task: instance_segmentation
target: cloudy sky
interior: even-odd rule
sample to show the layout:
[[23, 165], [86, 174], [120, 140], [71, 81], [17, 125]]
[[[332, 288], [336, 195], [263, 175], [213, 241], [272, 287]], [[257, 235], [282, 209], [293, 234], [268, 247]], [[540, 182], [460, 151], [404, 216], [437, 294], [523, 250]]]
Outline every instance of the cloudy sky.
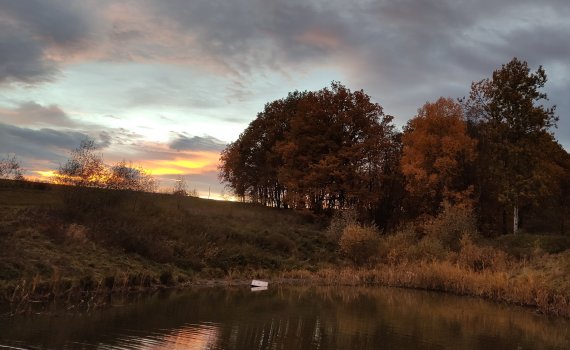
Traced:
[[363, 89], [402, 125], [427, 101], [433, 101], [440, 96], [460, 97], [468, 94], [470, 83], [490, 76], [492, 72], [515, 56], [527, 61], [534, 71], [541, 64], [550, 78], [545, 89], [560, 118], [556, 136], [566, 149], [570, 149], [570, 20], [570, 2], [566, 0], [399, 0], [102, 0], [0, 0], [0, 157], [16, 153], [30, 178], [47, 176], [68, 158], [69, 152], [88, 136], [96, 139], [106, 162], [113, 163], [124, 159], [151, 170], [164, 188], [172, 187], [175, 175], [185, 175], [192, 186], [206, 196], [210, 185], [213, 197], [221, 192], [216, 170], [220, 149], [236, 138], [267, 102], [280, 98], [295, 90], [317, 90], [337, 79], [353, 90]]

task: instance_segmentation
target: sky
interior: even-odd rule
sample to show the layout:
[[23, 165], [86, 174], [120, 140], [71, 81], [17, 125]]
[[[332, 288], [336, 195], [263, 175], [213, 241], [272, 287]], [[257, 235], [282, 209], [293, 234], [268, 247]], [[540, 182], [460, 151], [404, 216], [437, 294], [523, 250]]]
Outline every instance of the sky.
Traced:
[[338, 80], [352, 90], [363, 90], [402, 126], [425, 103], [441, 96], [455, 98], [469, 95], [470, 83], [486, 78], [514, 57], [527, 61], [533, 71], [542, 65], [549, 78], [544, 90], [549, 96], [546, 106], [555, 105], [560, 120], [554, 134], [566, 150], [570, 149], [570, 20], [570, 0], [351, 0], [38, 0], [0, 0], [0, 158], [16, 154], [29, 178], [47, 179], [69, 156], [70, 152], [87, 136], [95, 140], [106, 163], [126, 161], [149, 170], [157, 179], [162, 190], [173, 188], [176, 176], [184, 176], [191, 189], [195, 189], [203, 196], [220, 197], [224, 190], [217, 177], [219, 153], [227, 143], [234, 141], [268, 102], [285, 97], [291, 91], [318, 90]]

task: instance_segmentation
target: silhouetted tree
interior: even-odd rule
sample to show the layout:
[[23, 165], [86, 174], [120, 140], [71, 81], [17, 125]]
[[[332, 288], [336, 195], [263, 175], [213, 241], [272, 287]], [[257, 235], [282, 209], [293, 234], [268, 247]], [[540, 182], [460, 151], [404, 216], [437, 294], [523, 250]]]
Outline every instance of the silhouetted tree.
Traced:
[[0, 159], [0, 179], [24, 180], [21, 168], [21, 165], [14, 154], [5, 158]]
[[287, 191], [278, 178], [278, 172], [283, 163], [283, 159], [276, 151], [277, 144], [283, 140], [285, 133], [290, 127], [290, 121], [297, 112], [297, 105], [308, 93], [293, 92], [283, 99], [266, 104], [263, 112], [259, 113], [257, 117], [244, 131], [235, 142], [228, 145], [222, 152], [220, 160], [220, 180], [226, 183], [235, 195], [243, 201], [248, 200], [270, 206], [283, 207], [288, 205], [283, 201]]
[[57, 171], [56, 183], [68, 185], [63, 192], [66, 208], [70, 214], [76, 215], [88, 210], [93, 211], [108, 208], [129, 198], [134, 209], [138, 203], [138, 192], [153, 192], [156, 187], [155, 179], [141, 167], [134, 167], [125, 161], [119, 162], [112, 166], [104, 164], [102, 154], [98, 153], [95, 141], [91, 139], [86, 139], [81, 142], [80, 146], [71, 152], [70, 157]]
[[186, 178], [180, 175], [176, 177], [174, 186], [172, 192], [173, 195], [180, 196], [187, 196], [188, 194], [188, 188]]
[[81, 141], [80, 146], [72, 151], [69, 158], [66, 163], [59, 167], [56, 181], [63, 184], [81, 187], [95, 187], [102, 188], [106, 187], [106, 183], [110, 176], [110, 174], [103, 161], [102, 155], [97, 152], [95, 141], [92, 139], [86, 139]]
[[110, 173], [105, 182], [104, 188], [116, 190], [124, 190], [140, 192], [154, 192], [156, 188], [156, 183], [153, 177], [144, 169], [140, 166], [136, 167], [129, 163], [123, 160], [110, 167]]

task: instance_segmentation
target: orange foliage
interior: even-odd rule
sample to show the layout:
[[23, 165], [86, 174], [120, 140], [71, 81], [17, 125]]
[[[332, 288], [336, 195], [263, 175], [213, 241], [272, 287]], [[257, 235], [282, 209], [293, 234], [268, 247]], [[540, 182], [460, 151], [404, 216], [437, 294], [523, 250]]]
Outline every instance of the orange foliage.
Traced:
[[456, 201], [458, 197], [463, 198], [461, 193], [469, 190], [468, 184], [464, 177], [464, 173], [469, 164], [474, 161], [476, 154], [476, 140], [470, 137], [467, 132], [467, 126], [464, 119], [461, 105], [450, 98], [441, 98], [433, 103], [427, 103], [418, 111], [418, 115], [408, 122], [403, 137], [403, 154], [401, 160], [401, 168], [406, 180], [406, 190], [414, 197], [420, 197], [424, 199], [424, 209], [433, 214], [438, 209], [442, 201]]

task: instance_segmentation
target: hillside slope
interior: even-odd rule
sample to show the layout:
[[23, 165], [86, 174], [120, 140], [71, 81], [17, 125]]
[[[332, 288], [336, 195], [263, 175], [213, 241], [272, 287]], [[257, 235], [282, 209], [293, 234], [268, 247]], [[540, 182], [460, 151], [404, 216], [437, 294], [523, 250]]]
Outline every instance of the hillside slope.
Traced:
[[159, 194], [116, 192], [97, 190], [77, 194], [64, 187], [51, 185], [2, 181], [0, 185], [0, 244], [4, 248], [0, 258], [0, 282], [4, 300], [14, 296], [14, 289], [26, 282], [27, 288], [44, 289], [49, 293], [62, 293], [71, 289], [86, 290], [103, 287], [117, 287], [148, 286], [154, 284], [173, 284], [197, 278], [219, 278], [238, 275], [253, 276], [263, 273], [296, 269], [314, 269], [321, 263], [334, 262], [336, 245], [323, 232], [326, 225], [311, 214], [267, 208], [256, 205]]

